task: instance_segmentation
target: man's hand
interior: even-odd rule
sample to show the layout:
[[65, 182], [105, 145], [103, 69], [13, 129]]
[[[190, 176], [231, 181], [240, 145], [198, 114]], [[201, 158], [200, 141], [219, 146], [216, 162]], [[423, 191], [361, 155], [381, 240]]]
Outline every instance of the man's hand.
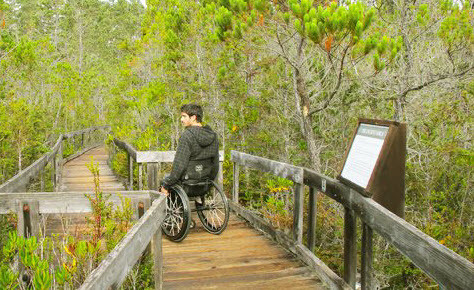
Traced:
[[166, 195], [168, 195], [169, 194], [168, 190], [166, 190], [163, 186], [160, 188], [160, 192]]

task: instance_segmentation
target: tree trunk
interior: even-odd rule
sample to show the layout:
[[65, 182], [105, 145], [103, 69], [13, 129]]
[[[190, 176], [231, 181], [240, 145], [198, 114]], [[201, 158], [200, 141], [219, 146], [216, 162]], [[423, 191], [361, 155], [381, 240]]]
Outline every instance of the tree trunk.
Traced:
[[312, 128], [312, 122], [310, 114], [309, 116], [310, 102], [306, 87], [305, 82], [301, 73], [303, 54], [304, 39], [300, 37], [299, 42], [297, 56], [297, 66], [293, 68], [293, 82], [296, 105], [301, 133], [302, 133], [305, 139], [311, 163], [311, 168], [319, 172], [321, 166], [320, 163], [320, 146], [317, 145], [316, 141], [316, 137]]

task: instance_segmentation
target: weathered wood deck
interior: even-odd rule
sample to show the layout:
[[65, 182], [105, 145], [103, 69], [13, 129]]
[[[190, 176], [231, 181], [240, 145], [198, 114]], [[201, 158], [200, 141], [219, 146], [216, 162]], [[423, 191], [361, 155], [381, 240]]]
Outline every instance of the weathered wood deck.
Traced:
[[321, 282], [314, 276], [310, 269], [305, 266], [282, 248], [268, 239], [257, 231], [251, 228], [243, 220], [231, 214], [228, 227], [221, 235], [211, 235], [205, 231], [198, 220], [194, 217], [197, 225], [181, 243], [174, 243], [167, 240], [163, 241], [164, 273], [164, 289], [220, 289], [224, 288], [237, 289], [267, 289], [281, 287], [295, 289], [324, 289]]
[[[164, 277], [163, 289], [220, 289], [224, 287], [234, 289], [243, 288], [266, 289], [280, 287], [295, 289], [324, 289], [320, 280], [316, 278], [310, 269], [297, 260], [280, 246], [266, 238], [263, 234], [248, 226], [246, 222], [231, 214], [228, 227], [221, 235], [213, 235], [206, 232], [197, 217], [194, 213], [193, 218], [196, 222], [196, 228], [192, 229], [184, 241], [180, 243], [174, 243], [163, 238]], [[100, 182], [102, 191], [115, 191], [126, 190], [107, 164], [108, 155], [103, 147], [97, 147], [66, 163], [63, 168], [60, 191], [93, 191], [93, 176], [87, 168], [85, 163], [90, 163], [92, 155], [94, 163], [99, 162]], [[71, 220], [69, 226], [73, 228], [84, 222], [84, 215]]]
[[100, 187], [102, 191], [122, 191], [126, 189], [116, 176], [114, 174], [112, 170], [107, 163], [108, 155], [104, 147], [98, 147], [88, 151], [64, 164], [62, 174], [62, 181], [58, 191], [66, 192], [77, 191], [85, 191], [92, 192], [94, 189], [93, 175], [87, 167], [86, 164], [90, 164], [92, 159], [95, 165], [98, 163], [100, 176]]

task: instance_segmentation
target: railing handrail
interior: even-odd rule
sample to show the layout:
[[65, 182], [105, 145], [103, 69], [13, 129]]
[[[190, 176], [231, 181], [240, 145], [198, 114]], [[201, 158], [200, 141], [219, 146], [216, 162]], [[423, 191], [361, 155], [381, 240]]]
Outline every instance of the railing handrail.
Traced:
[[[89, 192], [82, 191], [78, 192], [45, 192], [23, 193], [0, 193], [0, 215], [18, 211], [18, 202], [37, 202], [39, 207], [38, 212], [41, 214], [64, 214], [87, 213], [92, 212], [92, 207], [86, 195], [94, 196], [94, 192]], [[105, 195], [109, 195], [108, 201], [118, 206], [122, 204], [122, 198], [128, 198], [140, 201], [150, 200], [156, 198], [156, 195], [152, 195], [149, 191], [114, 191], [116, 192], [105, 193]]]
[[109, 125], [105, 125], [101, 126], [97, 126], [91, 127], [84, 129], [71, 132], [63, 134], [63, 139], [67, 139], [80, 135], [88, 133], [101, 129], [111, 129], [111, 126]]
[[164, 195], [159, 195], [150, 208], [146, 211], [144, 215], [127, 233], [124, 237], [102, 262], [98, 267], [91, 272], [79, 289], [85, 290], [88, 289], [110, 289], [108, 288], [118, 289], [123, 282], [129, 272], [141, 256], [150, 242], [152, 242], [152, 250], [154, 258], [155, 289], [162, 289], [163, 265], [161, 230], [161, 224], [165, 217], [166, 199]]
[[[417, 266], [436, 281], [449, 289], [468, 289], [474, 285], [474, 264], [441, 244], [412, 225], [400, 218], [371, 199], [366, 197], [338, 181], [306, 168], [299, 167], [303, 172], [303, 184], [314, 188], [340, 203], [350, 210], [355, 212], [366, 225], [377, 232]], [[287, 172], [294, 171], [296, 166], [235, 151], [231, 151], [231, 161], [258, 170], [272, 173], [277, 176], [285, 178], [292, 177]]]
[[125, 150], [135, 161], [137, 158], [137, 154], [138, 150], [137, 150], [130, 144], [124, 141], [122, 141], [116, 138], [114, 138], [113, 141], [115, 145], [119, 148]]
[[[133, 190], [133, 168], [134, 160], [138, 165], [138, 188], [139, 190], [143, 189], [143, 164], [148, 164], [150, 168], [147, 168], [148, 178], [148, 189], [158, 190], [159, 185], [156, 179], [158, 170], [157, 164], [162, 163], [168, 163], [173, 162], [176, 152], [177, 151], [139, 151], [132, 145], [124, 141], [114, 138], [113, 140], [113, 144], [127, 153], [128, 163], [128, 186], [129, 190]], [[223, 183], [223, 173], [222, 164], [224, 160], [224, 150], [219, 150], [219, 163], [218, 182], [222, 187]], [[115, 153], [115, 146], [113, 151]]]
[[2, 184], [0, 184], [0, 192], [14, 192], [18, 191], [28, 183], [30, 179], [38, 175], [46, 166], [50, 162], [55, 159], [56, 155], [61, 151], [62, 145], [62, 141], [71, 138], [75, 136], [93, 132], [93, 131], [101, 129], [110, 129], [110, 126], [107, 125], [103, 126], [97, 126], [64, 134], [60, 134], [55, 144], [50, 151], [46, 153], [26, 168], [18, 173]]

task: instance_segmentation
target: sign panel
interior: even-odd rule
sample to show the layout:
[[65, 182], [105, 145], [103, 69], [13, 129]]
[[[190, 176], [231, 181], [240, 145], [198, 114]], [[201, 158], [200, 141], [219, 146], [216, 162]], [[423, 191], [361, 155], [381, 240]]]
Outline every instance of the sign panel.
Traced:
[[388, 126], [360, 123], [358, 129], [354, 138], [341, 173], [341, 177], [365, 189], [367, 186], [383, 146], [386, 137], [389, 130]]

